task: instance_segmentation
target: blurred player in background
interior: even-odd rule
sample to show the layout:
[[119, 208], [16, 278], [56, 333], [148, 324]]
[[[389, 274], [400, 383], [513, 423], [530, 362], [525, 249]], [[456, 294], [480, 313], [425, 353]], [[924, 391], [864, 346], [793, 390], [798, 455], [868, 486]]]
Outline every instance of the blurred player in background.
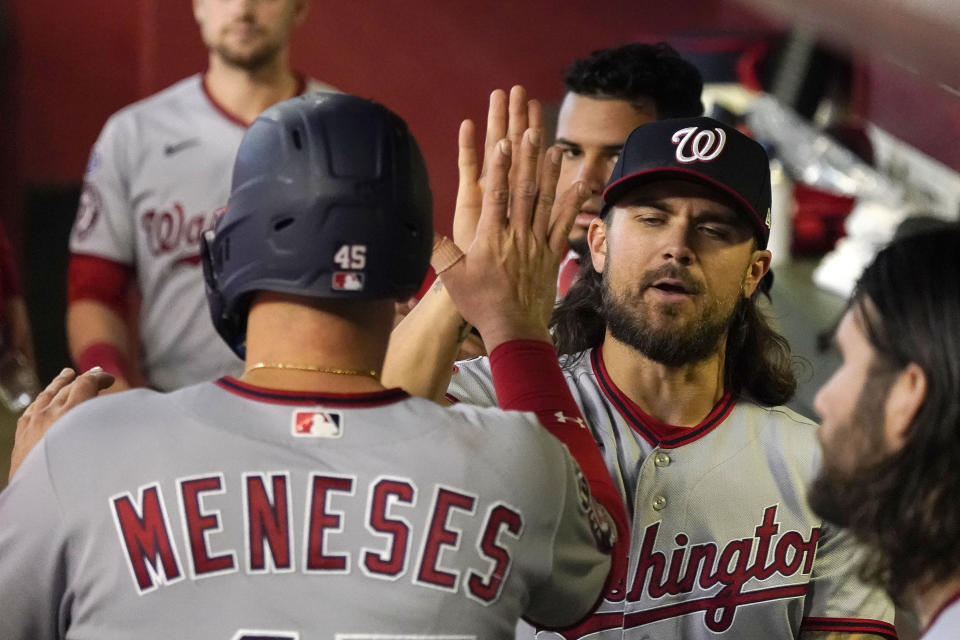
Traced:
[[208, 69], [118, 112], [108, 120], [91, 153], [70, 244], [71, 256], [68, 275], [67, 333], [71, 355], [80, 371], [99, 365], [117, 378], [111, 391], [145, 385], [166, 391], [242, 369], [242, 363], [217, 339], [206, 310], [200, 266], [200, 238], [226, 206], [231, 166], [245, 129], [267, 106], [305, 91], [329, 88], [294, 73], [289, 66], [288, 37], [307, 12], [308, 0], [193, 0], [193, 12], [209, 54]]
[[592, 195], [585, 203], [570, 234], [571, 250], [561, 267], [558, 295], [563, 297], [572, 282], [582, 258], [589, 253], [586, 240], [586, 229], [602, 208], [601, 193], [615, 165], [624, 141], [631, 131], [638, 126], [659, 119], [699, 116], [704, 112], [700, 96], [703, 85], [699, 71], [664, 42], [654, 44], [636, 43], [592, 52], [589, 57], [577, 60], [567, 69], [564, 79], [566, 92], [559, 111], [555, 143], [564, 150], [564, 165], [559, 186], [561, 190], [579, 180], [586, 183]]
[[957, 639], [960, 628], [960, 401], [960, 345], [957, 331], [960, 315], [960, 228], [954, 223], [905, 235], [880, 252], [861, 276], [834, 339], [842, 364], [815, 397], [815, 408], [822, 420], [819, 436], [823, 451], [824, 466], [811, 490], [811, 505], [826, 519], [848, 528], [868, 546], [867, 577], [885, 588], [901, 605], [914, 612], [927, 640]]

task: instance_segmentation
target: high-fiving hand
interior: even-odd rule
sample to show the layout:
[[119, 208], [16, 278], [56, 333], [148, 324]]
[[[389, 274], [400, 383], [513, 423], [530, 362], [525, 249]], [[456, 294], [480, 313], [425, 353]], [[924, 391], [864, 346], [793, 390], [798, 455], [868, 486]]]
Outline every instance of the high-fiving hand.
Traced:
[[[567, 247], [567, 236], [582, 202], [590, 195], [586, 186], [578, 182], [557, 199], [556, 190], [562, 158], [560, 150], [552, 147], [545, 153], [544, 136], [539, 107], [534, 101], [528, 102], [522, 86], [511, 90], [509, 126], [505, 118], [502, 92], [492, 94], [482, 173], [475, 144], [475, 129], [471, 120], [464, 121], [460, 127], [458, 165], [460, 175], [455, 226], [455, 241], [466, 252], [465, 257], [441, 274], [442, 281], [464, 318], [479, 329], [489, 352], [503, 342], [516, 339], [550, 340], [547, 324], [555, 297], [557, 269]], [[491, 139], [505, 130], [508, 135], [497, 140]], [[529, 126], [518, 136], [519, 123]], [[475, 229], [473, 237], [468, 237], [471, 225]]]

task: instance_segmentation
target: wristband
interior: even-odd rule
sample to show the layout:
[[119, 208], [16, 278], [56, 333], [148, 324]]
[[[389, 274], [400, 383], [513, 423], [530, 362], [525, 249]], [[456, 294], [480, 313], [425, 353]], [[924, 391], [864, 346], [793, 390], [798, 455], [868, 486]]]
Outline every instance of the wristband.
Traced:
[[84, 349], [75, 359], [75, 364], [80, 374], [96, 366], [100, 367], [106, 372], [118, 378], [129, 381], [131, 377], [132, 368], [128, 358], [115, 345], [105, 342], [96, 342]]
[[465, 256], [459, 247], [448, 238], [444, 236], [435, 235], [434, 240], [430, 263], [438, 277], [442, 273], [450, 268]]

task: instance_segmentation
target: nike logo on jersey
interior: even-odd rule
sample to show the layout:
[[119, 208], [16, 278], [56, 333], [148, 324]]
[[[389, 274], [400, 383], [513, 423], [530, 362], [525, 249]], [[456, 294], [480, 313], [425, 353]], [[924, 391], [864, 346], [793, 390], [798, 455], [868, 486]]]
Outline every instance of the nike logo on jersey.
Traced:
[[191, 138], [175, 143], [164, 145], [164, 154], [167, 156], [171, 156], [176, 154], [179, 152], [192, 147], [200, 145], [200, 139], [195, 137], [196, 138]]

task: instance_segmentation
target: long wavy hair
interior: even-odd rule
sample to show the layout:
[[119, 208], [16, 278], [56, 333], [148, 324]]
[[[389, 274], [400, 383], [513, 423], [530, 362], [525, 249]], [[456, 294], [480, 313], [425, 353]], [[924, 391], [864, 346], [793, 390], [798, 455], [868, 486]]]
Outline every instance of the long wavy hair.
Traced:
[[[797, 385], [789, 344], [772, 326], [759, 305], [759, 297], [763, 294], [760, 286], [749, 299], [742, 299], [736, 307], [726, 342], [724, 381], [726, 390], [736, 395], [746, 395], [762, 405], [771, 406], [784, 404], [793, 396]], [[587, 257], [580, 268], [576, 281], [554, 311], [550, 323], [555, 345], [559, 354], [572, 356], [567, 362], [572, 364], [583, 351], [603, 344], [606, 328], [606, 320], [603, 315], [602, 290], [602, 275], [595, 270]]]
[[912, 424], [908, 441], [902, 450], [855, 478], [863, 496], [844, 517], [852, 530], [867, 543], [869, 550], [864, 577], [885, 587], [895, 598], [911, 587], [926, 587], [960, 573], [960, 380], [960, 225], [950, 223], [933, 232], [925, 231], [902, 238], [881, 251], [861, 277], [850, 301], [875, 352], [876, 366], [898, 372], [912, 362], [922, 368], [927, 382], [926, 396]]

